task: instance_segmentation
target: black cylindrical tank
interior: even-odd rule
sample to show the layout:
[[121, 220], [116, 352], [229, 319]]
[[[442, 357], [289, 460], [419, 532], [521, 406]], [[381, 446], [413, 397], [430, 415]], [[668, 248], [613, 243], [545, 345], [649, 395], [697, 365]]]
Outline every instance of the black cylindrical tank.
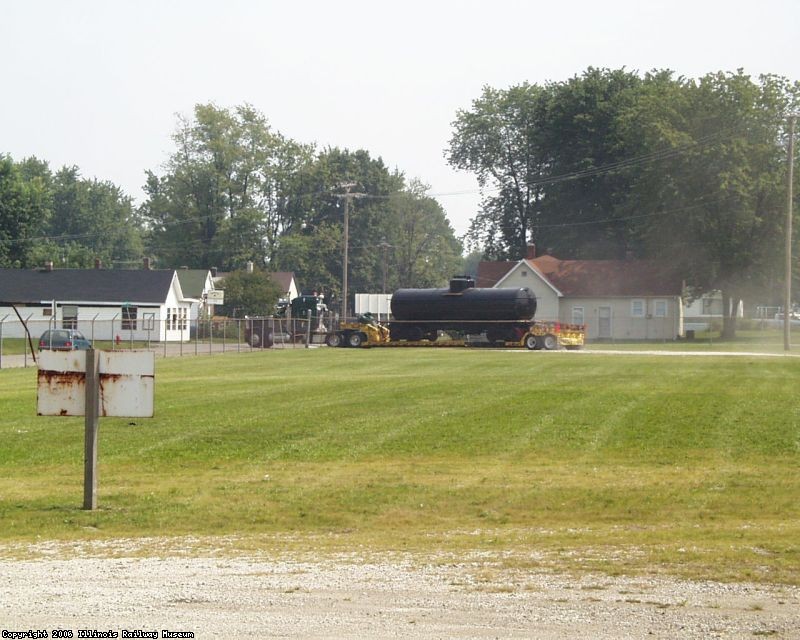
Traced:
[[527, 288], [467, 288], [454, 292], [452, 285], [450, 289], [399, 289], [392, 296], [391, 309], [394, 319], [400, 321], [450, 321], [454, 320], [473, 321], [526, 320], [532, 319], [536, 311], [536, 296]]

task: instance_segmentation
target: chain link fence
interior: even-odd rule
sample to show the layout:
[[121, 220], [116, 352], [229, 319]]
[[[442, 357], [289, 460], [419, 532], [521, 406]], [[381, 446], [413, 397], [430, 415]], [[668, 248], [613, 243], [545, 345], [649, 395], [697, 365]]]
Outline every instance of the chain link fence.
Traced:
[[266, 348], [295, 349], [324, 344], [327, 330], [337, 325], [333, 316], [300, 319], [270, 318], [222, 318], [204, 319], [172, 318], [164, 320], [147, 319], [102, 319], [69, 321], [28, 317], [23, 312], [21, 320], [10, 315], [0, 319], [0, 368], [35, 366], [37, 353], [43, 349], [72, 349], [81, 336], [91, 342], [95, 348], [109, 350], [150, 350], [163, 357], [213, 354], [231, 352], [239, 353]]

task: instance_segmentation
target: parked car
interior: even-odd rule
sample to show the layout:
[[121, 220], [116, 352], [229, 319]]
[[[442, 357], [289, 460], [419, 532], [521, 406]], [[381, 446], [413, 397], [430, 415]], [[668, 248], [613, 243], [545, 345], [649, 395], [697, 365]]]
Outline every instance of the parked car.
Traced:
[[84, 337], [82, 333], [73, 329], [54, 329], [45, 331], [40, 338], [39, 343], [39, 350], [57, 350], [61, 351], [78, 350], [85, 350], [92, 347], [91, 341]]

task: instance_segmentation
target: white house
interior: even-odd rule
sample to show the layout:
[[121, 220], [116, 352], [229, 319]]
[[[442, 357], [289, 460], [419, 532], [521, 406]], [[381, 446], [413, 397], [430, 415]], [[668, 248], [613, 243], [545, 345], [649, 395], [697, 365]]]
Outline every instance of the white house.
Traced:
[[297, 286], [294, 272], [271, 272], [270, 275], [272, 279], [278, 286], [281, 292], [281, 298], [287, 302], [290, 302], [299, 296], [300, 292]]
[[0, 269], [0, 322], [4, 337], [25, 337], [24, 322], [34, 340], [48, 328], [58, 327], [77, 328], [92, 340], [119, 340], [188, 341], [190, 336], [189, 317], [191, 303], [183, 293], [175, 270], [148, 270], [62, 269], [45, 268], [36, 270]]
[[211, 270], [181, 268], [176, 271], [183, 294], [187, 300], [191, 301], [189, 317], [192, 322], [200, 318], [208, 318], [214, 316], [216, 304], [209, 302], [209, 292], [215, 291], [214, 283]]
[[657, 263], [635, 260], [562, 260], [550, 255], [535, 257], [532, 246], [526, 259], [513, 262], [481, 262], [478, 269], [477, 287], [528, 287], [537, 297], [536, 319], [586, 325], [587, 340], [673, 340], [683, 333], [682, 282]]
[[[724, 307], [722, 293], [718, 291], [710, 291], [694, 299], [684, 296], [684, 329], [705, 330], [709, 329], [714, 321], [722, 323]], [[736, 302], [730, 300], [731, 308], [727, 310], [729, 315], [734, 315], [738, 318], [744, 318], [744, 304], [742, 300]], [[735, 307], [735, 313], [731, 314]]]

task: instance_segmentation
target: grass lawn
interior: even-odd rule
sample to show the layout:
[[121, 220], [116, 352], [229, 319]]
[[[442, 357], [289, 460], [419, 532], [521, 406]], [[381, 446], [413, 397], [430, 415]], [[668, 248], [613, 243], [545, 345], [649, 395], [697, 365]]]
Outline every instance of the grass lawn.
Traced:
[[509, 565], [616, 573], [665, 572], [681, 576], [800, 584], [800, 359], [571, 354], [454, 349], [317, 349], [247, 353], [157, 360], [155, 419], [101, 419], [100, 434], [99, 511], [82, 512], [83, 419], [35, 417], [35, 370], [0, 370], [0, 541], [78, 540], [168, 535], [234, 536], [241, 548], [266, 550], [463, 552], [497, 550]]
[[[616, 342], [606, 341], [589, 343], [586, 348], [592, 350], [629, 350], [633, 351], [650, 350], [689, 351], [714, 351], [768, 353], [784, 353], [783, 330], [774, 328], [738, 330], [735, 338], [722, 340], [718, 331], [704, 332], [697, 332], [695, 340], [683, 340], [660, 342], [655, 341], [647, 342]], [[792, 352], [796, 353], [800, 352], [800, 327], [792, 327], [790, 338]]]

